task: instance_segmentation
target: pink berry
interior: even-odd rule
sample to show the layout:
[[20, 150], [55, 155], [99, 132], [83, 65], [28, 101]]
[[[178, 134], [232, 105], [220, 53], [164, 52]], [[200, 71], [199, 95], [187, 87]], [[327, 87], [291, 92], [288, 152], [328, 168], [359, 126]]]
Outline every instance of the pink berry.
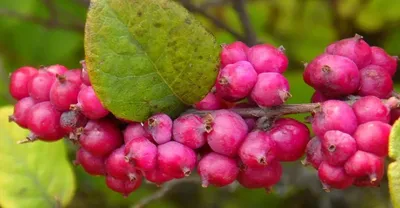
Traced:
[[331, 99], [327, 97], [322, 93], [323, 92], [315, 91], [312, 96], [311, 98], [311, 102], [313, 103], [324, 102], [328, 100], [329, 100]]
[[239, 149], [238, 154], [242, 162], [247, 166], [251, 168], [261, 168], [270, 164], [274, 160], [276, 159], [276, 155], [277, 149], [275, 142], [273, 141], [268, 133], [260, 130], [255, 130], [247, 135], [247, 136]]
[[164, 144], [158, 146], [158, 164], [161, 171], [166, 174], [172, 177], [177, 178], [182, 178], [186, 176], [189, 176], [195, 167], [196, 163], [196, 155], [194, 151], [190, 148], [180, 143], [173, 141], [171, 141]]
[[125, 153], [126, 159], [130, 161], [134, 164], [136, 168], [141, 170], [144, 171], [149, 171], [155, 169], [157, 164], [157, 146], [151, 142], [145, 137], [141, 136], [143, 137], [137, 137], [133, 139], [130, 140], [125, 146]]
[[270, 72], [268, 73], [262, 73], [258, 75], [257, 81], [251, 93], [251, 99], [257, 103], [261, 107], [271, 107], [281, 105], [291, 96], [289, 92], [289, 84], [286, 78], [282, 75], [278, 73]]
[[268, 190], [270, 190], [271, 187], [279, 182], [282, 175], [282, 167], [280, 163], [276, 161], [274, 161], [270, 164], [262, 168], [248, 168], [248, 167], [241, 171], [240, 171], [237, 179], [240, 184], [244, 187], [249, 189], [264, 188]]
[[349, 157], [349, 159], [344, 166], [346, 173], [351, 176], [356, 177], [369, 177], [371, 183], [378, 180], [378, 176], [384, 171], [384, 159], [373, 154], [358, 150], [350, 159]]
[[333, 97], [347, 95], [354, 93], [358, 90], [360, 83], [360, 74], [359, 70], [356, 65], [353, 61], [345, 57], [336, 55], [322, 54], [314, 59], [313, 61], [306, 66], [303, 76], [305, 82], [316, 90], [321, 92], [326, 95]]
[[181, 116], [174, 120], [173, 127], [173, 136], [174, 140], [183, 144], [193, 149], [197, 149], [203, 146], [206, 142], [206, 137], [205, 133], [206, 133], [205, 125], [201, 117], [197, 115], [193, 114], [189, 114]]
[[376, 177], [372, 179], [375, 179], [371, 181], [370, 177], [369, 176], [357, 177], [353, 183], [353, 185], [354, 185], [358, 187], [379, 187], [380, 184], [385, 174], [384, 173], [384, 169], [378, 169], [380, 170], [376, 172]]
[[239, 169], [235, 160], [226, 156], [215, 153], [209, 153], [202, 158], [199, 162], [197, 167], [199, 175], [200, 175], [203, 187], [207, 187], [211, 184], [217, 187], [222, 187], [230, 184], [235, 181], [237, 176], [239, 172]]
[[358, 149], [367, 152], [372, 153], [380, 157], [384, 157], [388, 155], [388, 151], [389, 135], [391, 130], [391, 126], [389, 124], [378, 121], [372, 121], [359, 125], [356, 131], [353, 135], [358, 145]]
[[76, 160], [73, 162], [77, 165], [81, 165], [85, 171], [91, 175], [105, 175], [104, 159], [101, 157], [97, 157], [93, 155], [84, 149], [83, 148], [79, 148], [79, 149], [76, 153]]
[[105, 162], [105, 167], [107, 174], [117, 179], [124, 180], [129, 180], [133, 181], [138, 179], [138, 172], [134, 165], [126, 161], [124, 152], [125, 146], [123, 145], [117, 149], [112, 152], [108, 157]]
[[340, 189], [345, 189], [351, 186], [354, 181], [353, 177], [347, 175], [343, 167], [338, 166], [340, 167], [330, 165], [326, 162], [322, 162], [318, 169], [318, 175], [325, 190], [329, 192], [331, 188]]
[[284, 53], [284, 49], [283, 47], [275, 48], [274, 46], [267, 44], [263, 44], [261, 45], [257, 45], [250, 48], [248, 52], [248, 59], [249, 61], [253, 66], [257, 73], [270, 72], [282, 73], [285, 72], [288, 66], [288, 59]]
[[333, 130], [338, 130], [349, 134], [353, 134], [356, 129], [358, 124], [357, 119], [352, 109], [346, 102], [335, 100], [330, 100], [323, 103], [320, 110], [315, 113], [312, 122], [312, 128], [316, 136], [323, 138], [326, 131]]
[[90, 86], [87, 87], [82, 89], [81, 90], [78, 95], [78, 103], [75, 105], [71, 105], [71, 109], [73, 109], [80, 110], [84, 115], [90, 119], [94, 120], [102, 118], [108, 115], [109, 111], [103, 106], [101, 102], [96, 95], [94, 89]]
[[255, 84], [257, 80], [257, 74], [253, 67], [249, 62], [245, 61], [241, 61], [233, 64], [230, 64], [221, 69], [217, 78], [216, 85], [216, 90], [217, 94], [221, 96], [224, 99], [230, 101], [234, 101], [242, 99], [246, 97], [251, 91]]
[[386, 98], [390, 97], [391, 93], [393, 90], [393, 82], [391, 77], [382, 67], [375, 65], [370, 65], [360, 70], [361, 78], [360, 86], [358, 94], [362, 96], [366, 96], [370, 95], [375, 96], [379, 98]]
[[330, 130], [325, 133], [324, 137], [321, 138], [321, 148], [325, 159], [328, 164], [335, 166], [340, 166], [344, 164], [357, 150], [357, 146], [356, 142], [354, 138], [348, 134], [335, 130]]
[[324, 160], [324, 158], [322, 150], [320, 138], [316, 137], [313, 137], [308, 143], [306, 149], [306, 157], [303, 162], [304, 166], [305, 165], [311, 164], [315, 169], [318, 169], [320, 165]]
[[53, 74], [43, 70], [39, 70], [37, 74], [32, 77], [28, 83], [28, 88], [29, 94], [36, 102], [40, 102], [49, 101], [50, 99], [50, 91], [53, 83], [55, 82], [56, 78]]
[[245, 118], [244, 120], [246, 123], [248, 127], [248, 132], [250, 132], [254, 130], [257, 126], [256, 122], [258, 121], [254, 118]]
[[14, 112], [13, 115], [9, 116], [9, 121], [13, 121], [23, 128], [27, 128], [28, 122], [27, 117], [29, 110], [37, 103], [30, 97], [26, 97], [21, 99], [15, 104], [14, 108]]
[[372, 55], [370, 46], [364, 41], [362, 36], [356, 34], [354, 37], [341, 40], [336, 42], [332, 45], [327, 48], [326, 52], [333, 55], [337, 55], [346, 57], [352, 60], [360, 68], [362, 68], [370, 64], [371, 62]]
[[141, 137], [145, 137], [149, 139], [150, 140], [152, 140], [151, 136], [144, 128], [140, 123], [136, 123], [136, 122], [128, 125], [125, 129], [123, 133], [124, 133], [124, 138], [125, 144], [134, 139]]
[[207, 94], [200, 102], [196, 103], [194, 107], [198, 110], [217, 110], [222, 108], [222, 105], [220, 100], [215, 93], [211, 92]]
[[384, 70], [388, 72], [388, 74], [392, 76], [396, 73], [398, 57], [391, 56], [385, 52], [386, 51], [382, 48], [376, 47], [377, 46], [372, 46], [371, 48], [372, 56], [371, 61], [371, 65], [376, 65], [381, 66]]
[[38, 72], [35, 68], [27, 66], [18, 69], [13, 72], [10, 77], [9, 91], [12, 97], [18, 100], [29, 96], [28, 85], [29, 82]]
[[86, 65], [85, 61], [81, 61], [82, 66], [82, 70], [81, 77], [83, 83], [88, 86], [91, 86], [91, 82], [90, 81], [89, 76]]
[[47, 101], [36, 104], [32, 106], [28, 113], [27, 118], [27, 123], [28, 127], [32, 132], [34, 134], [41, 140], [46, 141], [55, 141], [61, 139], [65, 133], [61, 127], [60, 122], [61, 112], [57, 111], [54, 107], [50, 102]]
[[163, 173], [160, 169], [157, 168], [152, 170], [146, 171], [144, 173], [144, 177], [149, 181], [156, 184], [156, 185], [160, 186], [164, 183], [173, 179], [172, 177], [167, 175]]
[[69, 70], [64, 66], [60, 65], [50, 65], [52, 66], [45, 67], [44, 70], [53, 74], [54, 75], [61, 75], [65, 73], [65, 72]]
[[223, 46], [220, 56], [221, 62], [221, 67], [224, 67], [230, 64], [235, 64], [236, 62], [243, 61], [247, 61], [247, 53], [249, 48], [242, 42], [238, 41], [235, 42], [230, 44], [228, 44]]
[[144, 123], [144, 127], [148, 133], [152, 135], [152, 137], [157, 144], [163, 144], [171, 140], [172, 138], [172, 130], [173, 122], [171, 118], [167, 115], [162, 113], [158, 114], [156, 114], [152, 116]]
[[241, 116], [231, 111], [225, 110], [218, 110], [210, 114], [206, 118], [206, 129], [209, 133], [207, 135], [207, 139], [208, 143], [212, 150], [218, 153], [228, 156], [235, 156], [241, 144], [244, 140], [247, 134], [248, 130], [247, 125]]
[[353, 104], [353, 110], [358, 120], [359, 125], [360, 124], [365, 123], [371, 121], [379, 121], [383, 122], [388, 123], [390, 119], [390, 109], [378, 98], [374, 96], [365, 96], [367, 97], [362, 97]]
[[[70, 109], [70, 105], [73, 104], [77, 103], [78, 99], [77, 98], [81, 88], [81, 83], [80, 81], [76, 81], [74, 77], [65, 75], [57, 75], [57, 79], [56, 80], [53, 84], [50, 91], [50, 99], [51, 103], [55, 106], [57, 110], [62, 111], [67, 111]], [[65, 73], [72, 72], [72, 70]]]
[[122, 136], [120, 131], [116, 125], [111, 120], [105, 119], [100, 120], [90, 120], [82, 130], [81, 134], [79, 138], [79, 142], [83, 148], [85, 148], [89, 152], [94, 155], [98, 157], [104, 157], [108, 155], [116, 149], [122, 145]]
[[83, 127], [87, 124], [88, 120], [84, 115], [77, 111], [67, 111], [63, 113], [62, 112], [60, 119], [60, 124], [63, 129], [66, 133], [70, 133], [74, 131], [79, 128]]
[[278, 160], [283, 161], [295, 161], [299, 159], [304, 155], [307, 144], [310, 139], [310, 134], [309, 130], [306, 125], [295, 120], [290, 118], [282, 118], [275, 121], [273, 128], [269, 132], [271, 139], [275, 142], [276, 146], [276, 156]]
[[142, 182], [142, 180], [140, 179], [134, 181], [124, 180], [120, 180], [115, 178], [111, 176], [106, 176], [106, 185], [112, 190], [120, 193], [124, 196], [127, 197], [133, 192], [139, 188]]

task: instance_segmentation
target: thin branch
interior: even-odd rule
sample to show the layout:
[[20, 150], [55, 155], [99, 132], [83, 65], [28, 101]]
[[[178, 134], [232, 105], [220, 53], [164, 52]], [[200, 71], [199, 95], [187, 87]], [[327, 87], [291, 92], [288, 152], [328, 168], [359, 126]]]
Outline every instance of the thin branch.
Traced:
[[251, 45], [249, 46], [256, 45], [258, 42], [256, 32], [255, 32], [250, 20], [248, 14], [246, 10], [246, 4], [245, 0], [232, 0], [233, 6], [237, 13], [242, 24], [243, 29], [245, 33], [246, 40], [246, 44]]
[[198, 183], [199, 181], [199, 179], [194, 177], [189, 177], [187, 178], [180, 179], [178, 180], [174, 180], [164, 183], [162, 187], [157, 191], [149, 196], [142, 199], [135, 205], [131, 208], [144, 208], [144, 207], [152, 202], [162, 198], [163, 197], [171, 190], [178, 185], [184, 183]]
[[201, 15], [210, 20], [213, 24], [222, 29], [233, 35], [233, 36], [239, 40], [244, 41], [247, 39], [241, 35], [241, 34], [237, 32], [232, 28], [231, 27], [207, 12], [207, 11], [202, 8], [197, 6], [190, 2], [190, 0], [180, 0], [181, 4], [187, 9], [192, 12], [197, 13]]
[[213, 7], [222, 6], [230, 2], [230, 0], [211, 0], [207, 1], [201, 4], [200, 7], [201, 8], [205, 10], [209, 10], [208, 9]]

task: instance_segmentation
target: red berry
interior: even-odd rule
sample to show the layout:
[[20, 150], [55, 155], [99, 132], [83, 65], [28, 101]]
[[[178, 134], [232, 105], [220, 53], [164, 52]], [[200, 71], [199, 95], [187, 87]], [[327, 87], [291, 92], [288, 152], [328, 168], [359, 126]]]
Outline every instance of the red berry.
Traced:
[[138, 179], [139, 177], [140, 179], [139, 174], [137, 170], [134, 165], [126, 161], [124, 152], [125, 146], [123, 145], [117, 149], [112, 152], [108, 157], [105, 162], [105, 167], [107, 174], [117, 179], [122, 180], [129, 180], [133, 181]]
[[396, 73], [398, 57], [391, 56], [385, 52], [385, 50], [381, 48], [374, 46], [372, 46], [371, 49], [372, 54], [371, 63], [372, 65], [376, 65], [381, 66], [384, 70], [388, 72], [388, 74], [392, 76]]
[[366, 176], [355, 178], [355, 180], [352, 184], [358, 187], [379, 187], [380, 183], [382, 180], [384, 176], [384, 169], [380, 169], [380, 171], [376, 172], [376, 178], [372, 178], [374, 179], [372, 182], [369, 176]]
[[265, 188], [268, 190], [274, 185], [278, 183], [279, 182], [282, 175], [282, 167], [280, 163], [276, 161], [274, 161], [270, 164], [262, 168], [245, 168], [244, 170], [240, 171], [237, 179], [238, 181], [243, 187], [251, 189], [261, 188]]
[[354, 138], [348, 134], [335, 130], [331, 130], [326, 132], [323, 138], [321, 138], [321, 142], [322, 146], [321, 146], [324, 157], [327, 163], [334, 166], [340, 166], [344, 164], [357, 150], [357, 146], [356, 142]]
[[10, 77], [9, 91], [12, 97], [18, 100], [29, 96], [28, 85], [29, 82], [38, 72], [35, 68], [27, 66], [18, 69], [13, 72]]
[[54, 75], [61, 75], [68, 71], [68, 70], [65, 66], [59, 65], [50, 65], [52, 66], [45, 67], [44, 70], [53, 74]]
[[142, 182], [142, 180], [140, 179], [134, 181], [124, 180], [120, 180], [115, 178], [111, 176], [106, 176], [106, 185], [112, 190], [119, 193], [123, 194], [123, 196], [127, 197], [134, 191], [139, 188]]
[[228, 65], [229, 64], [233, 64], [240, 61], [247, 61], [247, 53], [249, 48], [242, 42], [238, 41], [235, 42], [230, 44], [228, 44], [223, 46], [220, 56], [221, 62], [221, 67], [224, 67]]
[[104, 160], [102, 157], [97, 157], [93, 155], [84, 149], [83, 148], [79, 148], [79, 149], [76, 153], [76, 159], [74, 163], [77, 165], [81, 165], [87, 173], [94, 176], [99, 175], [105, 175]]
[[159, 186], [168, 181], [172, 180], [174, 178], [163, 173], [160, 169], [157, 168], [152, 170], [146, 171], [144, 171], [144, 177], [149, 181], [153, 183], [154, 183]]
[[101, 102], [96, 95], [94, 89], [90, 86], [89, 86], [82, 89], [81, 90], [78, 95], [78, 104], [74, 105], [70, 105], [72, 109], [80, 110], [84, 115], [90, 119], [94, 120], [102, 118], [108, 115], [109, 111], [105, 109]]
[[359, 125], [356, 131], [353, 135], [357, 143], [358, 149], [367, 152], [372, 153], [380, 157], [384, 157], [388, 155], [388, 151], [389, 135], [391, 130], [391, 126], [389, 124], [378, 121], [372, 121]]
[[145, 137], [136, 137], [128, 142], [125, 146], [125, 153], [126, 159], [130, 161], [134, 164], [136, 168], [145, 171], [150, 171], [156, 168], [157, 162], [157, 146], [151, 142]]
[[346, 173], [343, 167], [332, 166], [330, 165], [326, 162], [322, 162], [318, 169], [318, 175], [325, 190], [329, 192], [331, 188], [340, 189], [345, 189], [351, 186], [354, 181], [354, 178], [346, 174]]
[[202, 181], [202, 186], [207, 188], [209, 184], [219, 187], [222, 187], [230, 184], [235, 181], [237, 176], [239, 172], [239, 169], [235, 160], [226, 156], [215, 153], [209, 153], [202, 158], [199, 162], [197, 169]]
[[280, 105], [284, 103], [287, 99], [291, 97], [289, 90], [289, 84], [286, 78], [282, 75], [278, 73], [271, 72], [267, 73], [262, 73], [258, 75], [257, 81], [251, 93], [251, 99], [255, 102], [261, 107], [271, 107]]
[[23, 128], [27, 128], [28, 122], [27, 118], [29, 110], [37, 103], [30, 97], [26, 97], [21, 99], [15, 104], [14, 108], [14, 112], [13, 115], [9, 116], [9, 120], [12, 121], [13, 121]]
[[87, 124], [88, 120], [84, 115], [79, 112], [75, 111], [69, 111], [62, 113], [60, 119], [60, 124], [66, 133], [70, 133], [78, 129], [79, 128], [83, 127]]
[[324, 102], [328, 100], [329, 100], [331, 99], [327, 97], [322, 93], [323, 92], [315, 91], [312, 96], [311, 98], [311, 102], [313, 103]]
[[345, 164], [344, 167], [347, 174], [354, 177], [369, 177], [371, 183], [376, 181], [380, 178], [379, 177], [384, 170], [384, 159], [373, 154], [358, 150]]
[[378, 98], [374, 96], [367, 96], [361, 98], [354, 103], [352, 107], [357, 118], [359, 124], [365, 123], [371, 121], [379, 121], [383, 122], [388, 123], [390, 119], [390, 109]]
[[186, 176], [189, 176], [195, 167], [196, 163], [196, 155], [194, 151], [190, 148], [180, 143], [173, 141], [171, 141], [164, 144], [158, 146], [158, 164], [161, 171], [166, 174], [172, 177], [177, 178], [182, 178]]
[[304, 166], [305, 165], [311, 164], [315, 169], [318, 169], [320, 165], [324, 160], [324, 158], [322, 150], [320, 138], [316, 137], [313, 137], [308, 143], [306, 149], [306, 157], [303, 162]]
[[205, 132], [206, 134], [205, 125], [201, 117], [197, 115], [193, 114], [189, 114], [181, 116], [174, 120], [173, 127], [173, 136], [174, 140], [183, 144], [193, 149], [197, 149], [203, 146], [206, 142], [206, 137]]
[[389, 98], [393, 90], [393, 83], [392, 78], [382, 67], [375, 65], [370, 65], [363, 68], [360, 70], [361, 78], [360, 86], [358, 94], [362, 96], [365, 96], [370, 95], [375, 96], [379, 98]]
[[157, 144], [162, 144], [167, 142], [171, 140], [172, 136], [172, 130], [173, 122], [171, 118], [167, 115], [162, 113], [151, 116], [144, 124], [144, 127], [148, 133], [152, 135], [152, 137]]
[[50, 99], [50, 91], [53, 83], [55, 82], [56, 78], [54, 74], [48, 72], [43, 70], [39, 70], [37, 74], [32, 77], [28, 83], [28, 88], [29, 94], [36, 102], [40, 102], [49, 101]]
[[271, 139], [275, 142], [276, 146], [276, 156], [278, 160], [283, 161], [295, 161], [301, 158], [305, 152], [307, 144], [310, 139], [310, 133], [306, 125], [297, 121], [293, 119], [287, 118], [281, 118], [275, 122], [273, 128], [269, 132]]
[[134, 139], [141, 137], [145, 137], [149, 139], [150, 140], [152, 140], [151, 136], [144, 128], [140, 123], [136, 123], [136, 122], [128, 125], [125, 129], [123, 133], [124, 134], [124, 138], [125, 144]]
[[257, 73], [270, 72], [274, 72], [281, 73], [285, 72], [288, 66], [288, 59], [284, 53], [284, 49], [283, 47], [275, 48], [274, 46], [267, 44], [263, 44], [261, 45], [257, 45], [250, 48], [248, 52], [248, 59], [249, 61], [253, 66]]
[[260, 130], [255, 130], [247, 135], [247, 136], [239, 149], [238, 154], [242, 161], [245, 165], [251, 168], [261, 168], [269, 165], [272, 161], [276, 159], [276, 154], [277, 148], [275, 142], [273, 141], [268, 133]]
[[[57, 75], [57, 79], [56, 80], [53, 84], [50, 91], [50, 99], [51, 103], [55, 106], [57, 110], [62, 111], [67, 111], [70, 109], [70, 105], [73, 104], [77, 103], [78, 99], [78, 95], [81, 89], [81, 80], [77, 81], [73, 76], [72, 70], [67, 72], [63, 75]], [[66, 74], [70, 71], [69, 75]]]
[[200, 102], [196, 103], [194, 107], [199, 110], [217, 110], [222, 108], [221, 99], [220, 99], [213, 93], [211, 92], [207, 94]]

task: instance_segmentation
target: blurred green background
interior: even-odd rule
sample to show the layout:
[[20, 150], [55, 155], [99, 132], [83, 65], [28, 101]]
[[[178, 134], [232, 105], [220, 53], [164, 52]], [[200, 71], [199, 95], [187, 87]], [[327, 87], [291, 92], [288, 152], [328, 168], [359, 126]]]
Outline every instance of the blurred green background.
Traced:
[[[363, 36], [368, 43], [385, 48], [389, 53], [395, 55], [400, 54], [400, 0], [248, 0], [245, 5], [258, 42], [270, 43], [276, 46], [283, 45], [290, 60], [290, 66], [286, 74], [291, 84], [293, 97], [289, 103], [301, 103], [308, 102], [313, 90], [302, 82], [303, 64], [323, 52], [328, 44], [338, 39], [350, 37], [357, 33]], [[42, 65], [62, 64], [72, 69], [80, 67], [79, 61], [84, 59], [83, 40], [83, 31], [88, 1], [84, 0], [0, 0], [0, 105], [12, 104], [13, 100], [8, 94], [8, 74], [20, 66], [27, 65], [38, 67]], [[204, 189], [197, 183], [183, 183], [170, 190], [162, 199], [154, 201], [145, 207], [175, 208], [186, 207], [197, 208], [282, 207], [294, 208], [309, 207], [329, 208], [334, 207], [364, 207], [369, 208], [390, 207], [386, 178], [380, 188], [351, 188], [345, 191], [335, 191], [324, 193], [313, 169], [303, 167], [299, 162], [285, 164], [285, 172], [281, 181], [274, 189], [274, 193], [266, 194], [264, 190], [247, 190], [235, 185], [222, 189], [210, 188]], [[151, 184], [144, 183], [140, 189], [129, 197], [125, 198], [107, 189], [102, 178], [92, 177], [84, 173], [80, 167], [73, 167], [76, 180], [76, 192], [68, 207], [133, 207], [140, 200], [156, 192], [158, 188]], [[219, 43], [229, 43], [239, 39], [253, 43], [246, 36], [242, 26], [242, 22], [230, 0], [181, 0], [215, 36]], [[73, 161], [75, 148], [72, 144], [65, 142], [68, 151], [68, 160]], [[221, 24], [233, 31], [235, 35], [220, 26]], [[0, 125], [0, 141], [4, 135]], [[303, 119], [305, 115], [300, 115], [296, 118]], [[0, 203], [3, 198], [0, 192]], [[22, 171], [17, 174], [27, 174]], [[5, 175], [0, 173], [0, 179]], [[8, 207], [7, 203], [2, 206]]]

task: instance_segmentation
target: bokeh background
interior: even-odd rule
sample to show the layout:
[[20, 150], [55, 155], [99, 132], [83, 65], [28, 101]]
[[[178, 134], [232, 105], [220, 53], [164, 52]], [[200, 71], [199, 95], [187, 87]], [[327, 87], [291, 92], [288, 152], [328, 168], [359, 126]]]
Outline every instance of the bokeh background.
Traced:
[[[303, 64], [323, 52], [327, 45], [336, 40], [353, 36], [356, 33], [362, 35], [369, 44], [383, 47], [392, 55], [400, 54], [400, 0], [245, 0], [248, 19], [247, 28], [243, 26], [244, 19], [237, 10], [235, 0], [180, 0], [182, 4], [194, 13], [215, 36], [220, 44], [241, 40], [251, 45], [257, 43], [268, 43], [278, 46], [283, 45], [290, 60], [290, 66], [286, 74], [292, 87], [290, 103], [308, 103], [313, 90], [302, 81]], [[38, 67], [42, 65], [61, 64], [71, 68], [80, 68], [79, 60], [84, 59], [83, 36], [85, 17], [89, 1], [83, 0], [0, 0], [0, 106], [15, 103], [8, 94], [8, 74], [20, 66], [27, 65]], [[388, 193], [387, 180], [385, 179], [379, 188], [351, 188], [345, 191], [324, 192], [313, 169], [304, 167], [298, 162], [285, 164], [284, 175], [272, 194], [266, 194], [264, 190], [245, 190], [235, 183], [227, 188], [217, 189], [212, 187], [204, 189], [196, 182], [181, 183], [173, 187], [160, 199], [150, 203], [145, 207], [176, 208], [184, 207], [197, 208], [281, 207], [290, 208], [311, 208], [350, 207], [381, 208], [391, 207]], [[76, 186], [75, 195], [67, 207], [134, 207], [139, 200], [151, 196], [159, 190], [155, 185], [145, 184], [127, 199], [107, 189], [102, 178], [92, 177], [84, 173], [80, 167], [73, 167]], [[67, 149], [68, 160], [73, 161], [76, 147], [68, 142], [63, 142]], [[304, 120], [305, 115], [297, 115], [296, 118]], [[0, 126], [0, 140], [3, 133]], [[400, 79], [399, 74], [395, 79]]]

